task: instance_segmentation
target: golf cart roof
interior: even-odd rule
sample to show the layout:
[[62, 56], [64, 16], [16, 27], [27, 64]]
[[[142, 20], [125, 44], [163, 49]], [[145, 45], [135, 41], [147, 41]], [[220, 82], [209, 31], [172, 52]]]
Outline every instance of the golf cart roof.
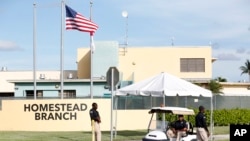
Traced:
[[193, 109], [191, 109], [180, 107], [152, 107], [150, 111], [149, 112], [150, 114], [157, 113], [169, 113], [177, 115], [193, 115], [195, 114]]

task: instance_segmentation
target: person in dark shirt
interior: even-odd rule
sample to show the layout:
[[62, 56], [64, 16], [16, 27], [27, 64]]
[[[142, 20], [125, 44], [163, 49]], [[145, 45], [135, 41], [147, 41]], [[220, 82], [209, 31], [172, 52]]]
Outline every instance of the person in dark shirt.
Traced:
[[168, 129], [166, 133], [169, 140], [171, 138], [176, 138], [176, 135], [174, 127], [174, 122], [169, 122]]
[[197, 141], [208, 141], [208, 138], [210, 134], [208, 129], [207, 126], [206, 122], [206, 118], [204, 114], [205, 112], [205, 108], [203, 106], [199, 106], [199, 113], [196, 115], [195, 120], [197, 131]]
[[91, 122], [91, 123], [95, 124], [91, 126], [94, 126], [95, 136], [95, 141], [101, 141], [101, 132], [100, 127], [101, 119], [98, 111], [97, 110], [98, 106], [97, 103], [92, 103], [92, 109], [90, 109], [89, 113], [90, 114]]
[[175, 129], [174, 133], [175, 132], [177, 136], [176, 141], [181, 141], [182, 136], [185, 136], [186, 135], [187, 127], [187, 123], [184, 119], [184, 116], [182, 115], [178, 115], [178, 120], [175, 122], [174, 127], [174, 131]]

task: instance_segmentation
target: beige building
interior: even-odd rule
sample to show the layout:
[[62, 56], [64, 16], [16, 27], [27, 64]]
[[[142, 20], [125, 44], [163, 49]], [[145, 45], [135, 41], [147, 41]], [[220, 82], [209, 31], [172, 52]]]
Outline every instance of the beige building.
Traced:
[[223, 88], [222, 90], [223, 94], [221, 95], [230, 96], [250, 96], [250, 83], [240, 82], [236, 83], [232, 82], [220, 82], [220, 84], [221, 84]]
[[[91, 62], [89, 48], [78, 48], [77, 55], [78, 71], [68, 73], [73, 73], [73, 78], [67, 81], [67, 88], [75, 91], [76, 95], [85, 93], [89, 87], [90, 69], [90, 64], [93, 63], [93, 71], [94, 84], [98, 86], [96, 93], [103, 94], [103, 91], [107, 92], [109, 90], [104, 89], [105, 79], [108, 68], [112, 66], [117, 67], [120, 73], [120, 81], [125, 82], [124, 86], [144, 79], [160, 73], [165, 72], [175, 75], [179, 77], [193, 82], [206, 83], [212, 78], [212, 63], [216, 60], [212, 58], [212, 48], [209, 46], [180, 46], [158, 47], [133, 47], [119, 48], [118, 42], [96, 42], [96, 49]], [[88, 111], [90, 110], [92, 102], [97, 102], [99, 105], [99, 109], [102, 119], [101, 129], [104, 131], [110, 131], [111, 99], [39, 99], [35, 100], [27, 99], [25, 100], [1, 100], [0, 123], [0, 131], [91, 131], [90, 120]], [[114, 116], [117, 117], [117, 125], [114, 125], [117, 130], [146, 130], [150, 117], [147, 109], [133, 110], [135, 109], [126, 110], [122, 109], [115, 112]], [[31, 83], [33, 78], [33, 71], [0, 71], [0, 93], [10, 93], [15, 91], [15, 81], [19, 84], [19, 92], [21, 95], [29, 83], [29, 89], [33, 88]], [[42, 85], [41, 90], [46, 87], [48, 93], [58, 91], [55, 87], [58, 83], [60, 71], [45, 72], [39, 71], [37, 75], [37, 79], [54, 80], [58, 81], [47, 83], [39, 83]], [[244, 91], [247, 95], [249, 88], [248, 84], [236, 84], [224, 83], [223, 85], [225, 94], [240, 91]], [[134, 115], [132, 117], [127, 115]]]
[[[141, 80], [161, 72], [167, 72], [182, 78], [194, 81], [206, 81], [211, 79], [212, 75], [212, 64], [213, 60], [211, 54], [211, 47], [207, 46], [193, 47], [172, 47], [137, 47], [119, 48], [118, 42], [96, 42], [96, 49], [92, 59], [93, 67], [93, 72], [94, 84], [98, 85], [99, 91], [104, 91], [103, 88], [104, 83], [96, 83], [101, 80], [104, 81], [109, 67], [114, 66], [118, 68], [120, 73], [120, 81], [127, 82], [124, 86]], [[101, 128], [106, 131], [110, 130], [110, 99], [60, 99], [44, 99], [30, 100], [2, 100], [1, 105], [0, 117], [1, 131], [11, 130], [12, 131], [91, 131], [90, 122], [88, 112], [90, 110], [92, 101], [99, 103], [99, 110], [102, 115], [102, 123]], [[20, 97], [27, 89], [32, 89], [33, 71], [0, 71], [0, 78], [1, 92], [19, 92]], [[116, 113], [117, 121], [116, 130], [129, 130], [146, 129], [150, 117], [147, 108], [143, 110], [118, 110]], [[79, 93], [87, 92], [80, 84], [88, 85], [85, 82], [90, 79], [90, 55], [89, 48], [79, 48], [77, 52], [77, 57], [78, 67], [77, 74], [74, 74], [74, 78], [67, 82], [68, 88], [76, 91], [77, 98], [78, 90], [83, 90]], [[48, 95], [57, 90], [54, 88], [59, 81], [47, 83], [48, 80], [59, 80], [60, 71], [54, 71], [50, 72], [37, 72], [37, 79], [44, 83], [39, 83], [39, 91], [45, 88], [48, 89], [42, 93]], [[18, 91], [14, 89], [17, 84], [19, 86]], [[134, 115], [132, 118], [126, 115]], [[77, 82], [80, 80], [84, 82]], [[39, 79], [45, 79], [42, 81]], [[16, 118], [17, 114], [19, 118]], [[129, 122], [132, 124], [127, 124]]]
[[174, 75], [184, 79], [203, 80], [207, 80], [211, 79], [212, 75], [212, 64], [211, 47], [205, 46], [207, 47], [175, 47], [149, 47], [141, 48], [137, 47], [133, 48], [128, 48], [126, 54], [119, 57], [119, 68], [123, 73], [123, 79], [128, 80], [134, 72], [134, 81], [136, 82], [161, 72], [167, 72]]
[[[135, 47], [119, 48], [118, 52], [117, 63], [117, 67], [121, 74], [121, 80], [128, 81], [130, 80], [136, 82], [161, 72], [166, 72], [188, 80], [201, 82], [206, 81], [206, 82], [212, 78], [212, 63], [215, 59], [212, 58], [212, 50], [210, 46], [169, 46], [163, 47]], [[89, 49], [87, 48], [79, 48], [77, 52], [78, 52], [78, 62], [82, 62], [78, 64], [78, 78], [84, 78], [89, 77], [90, 73], [90, 60], [87, 60], [90, 58]]]
[[[92, 61], [93, 71], [93, 77], [94, 81], [101, 81], [105, 82], [106, 73], [109, 67], [113, 66], [117, 67], [120, 73], [120, 87], [122, 87], [160, 73], [161, 72], [166, 72], [187, 80], [195, 82], [208, 82], [212, 76], [212, 63], [214, 60], [212, 57], [212, 50], [210, 46], [167, 46], [153, 47], [155, 46], [132, 47], [120, 48], [118, 42], [110, 41], [104, 42], [96, 42], [96, 49], [93, 55]], [[0, 96], [4, 97], [7, 96], [26, 96], [27, 90], [32, 92], [32, 83], [26, 84], [29, 82], [33, 81], [33, 71], [10, 71], [6, 68], [0, 71]], [[78, 69], [71, 71], [64, 71], [64, 78], [66, 79], [71, 76], [71, 81], [77, 81], [81, 80], [86, 83], [90, 80], [90, 53], [89, 48], [78, 48], [77, 55]], [[60, 71], [36, 71], [36, 78], [39, 82], [50, 81], [50, 85], [57, 85], [60, 78]], [[97, 92], [99, 97], [104, 94], [109, 92], [101, 89], [104, 86], [100, 86]], [[74, 92], [80, 91], [84, 96], [89, 94], [87, 87], [81, 90], [79, 89]], [[40, 87], [41, 92], [44, 87]], [[50, 92], [45, 95], [49, 96]], [[28, 87], [22, 87], [26, 85]], [[69, 86], [70, 88], [75, 86]], [[77, 96], [77, 93], [73, 94]]]

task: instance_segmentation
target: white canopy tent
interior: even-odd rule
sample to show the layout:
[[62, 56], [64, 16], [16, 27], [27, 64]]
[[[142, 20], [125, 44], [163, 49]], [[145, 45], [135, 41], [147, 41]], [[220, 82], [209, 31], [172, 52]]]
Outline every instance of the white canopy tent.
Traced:
[[211, 98], [211, 114], [210, 118], [211, 128], [211, 134], [212, 132], [212, 113], [213, 109], [212, 96], [213, 98], [212, 93], [211, 91], [194, 84], [185, 80], [172, 75], [165, 72], [162, 72], [162, 73], [141, 81], [122, 88], [118, 89], [115, 94], [116, 96], [129, 95], [154, 96], [152, 97], [161, 96], [163, 97], [163, 103], [165, 106], [165, 97], [168, 96], [191, 96], [198, 97], [200, 96], [207, 97]]
[[116, 95], [132, 95], [153, 96], [164, 96], [162, 95], [169, 96], [197, 96], [212, 97], [212, 95], [211, 91], [203, 88], [185, 80], [179, 78], [173, 75], [164, 72], [157, 75], [141, 81], [137, 83], [121, 88], [116, 91]]

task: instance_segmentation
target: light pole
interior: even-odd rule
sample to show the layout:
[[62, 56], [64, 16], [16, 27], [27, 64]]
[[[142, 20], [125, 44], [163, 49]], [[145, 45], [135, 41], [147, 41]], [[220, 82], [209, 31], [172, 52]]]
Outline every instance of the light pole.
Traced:
[[36, 97], [37, 93], [36, 94], [37, 88], [36, 73], [36, 3], [34, 3], [33, 6], [33, 74], [34, 88], [34, 92], [33, 90], [34, 95], [34, 99], [38, 98]]
[[122, 14], [123, 17], [126, 18], [125, 32], [125, 36], [124, 45], [127, 46], [128, 44], [128, 12], [127, 11], [123, 11]]

